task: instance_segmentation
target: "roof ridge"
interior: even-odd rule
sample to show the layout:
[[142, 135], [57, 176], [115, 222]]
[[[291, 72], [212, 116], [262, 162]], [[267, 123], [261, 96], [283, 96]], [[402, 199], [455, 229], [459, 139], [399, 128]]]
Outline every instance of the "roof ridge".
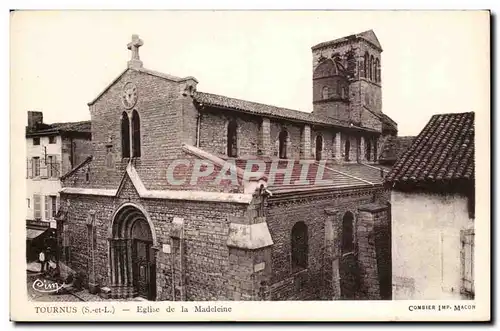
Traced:
[[267, 104], [260, 102], [253, 101], [237, 98], [224, 95], [220, 94], [211, 93], [209, 92], [195, 91], [194, 94], [204, 94], [214, 96], [223, 97], [231, 99], [240, 101], [247, 102], [264, 106], [272, 107], [277, 108], [294, 111], [303, 113], [308, 114], [312, 114], [312, 111], [310, 112], [289, 108]]

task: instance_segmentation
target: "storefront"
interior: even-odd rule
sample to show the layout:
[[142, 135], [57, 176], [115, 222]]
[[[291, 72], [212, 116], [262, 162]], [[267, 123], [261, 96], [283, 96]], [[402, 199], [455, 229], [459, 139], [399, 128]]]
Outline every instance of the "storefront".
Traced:
[[56, 240], [56, 235], [55, 222], [51, 222], [31, 220], [27, 220], [26, 227], [26, 254], [27, 262], [37, 261], [38, 255], [41, 251], [48, 252], [46, 251], [56, 252], [57, 245]]

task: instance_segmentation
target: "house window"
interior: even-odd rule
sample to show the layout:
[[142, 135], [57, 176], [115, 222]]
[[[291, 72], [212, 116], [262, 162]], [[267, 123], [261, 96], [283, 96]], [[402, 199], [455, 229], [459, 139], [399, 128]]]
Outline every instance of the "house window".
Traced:
[[38, 157], [33, 157], [32, 160], [32, 176], [35, 177], [39, 177], [40, 175], [40, 158]]
[[35, 219], [41, 219], [41, 196], [37, 194], [36, 194], [33, 196], [34, 200], [34, 215]]
[[316, 160], [318, 161], [322, 159], [323, 140], [323, 137], [320, 135], [319, 134], [316, 138]]
[[40, 145], [40, 139], [39, 137], [35, 137], [34, 139], [33, 137], [33, 145]]
[[49, 144], [55, 144], [56, 142], [56, 136], [49, 136]]
[[345, 161], [349, 161], [350, 159], [350, 155], [349, 157], [350, 151], [350, 140], [347, 138], [345, 142], [345, 152], [344, 150], [345, 157], [344, 155]]
[[371, 141], [369, 140], [367, 140], [366, 145], [366, 158], [369, 162], [371, 159]]
[[138, 112], [135, 109], [132, 113], [132, 149], [133, 151], [132, 156], [135, 157], [140, 157], [141, 155], [141, 139], [140, 124], [140, 120]]
[[282, 159], [286, 159], [287, 157], [287, 148], [288, 136], [288, 132], [285, 130], [284, 130], [280, 132], [279, 137], [279, 158]]
[[50, 196], [51, 210], [51, 218], [54, 218], [56, 216], [57, 212], [57, 196]]
[[129, 158], [130, 156], [130, 125], [128, 116], [126, 112], [122, 112], [121, 125], [121, 135], [122, 143], [121, 141], [122, 147], [122, 158]]
[[352, 213], [348, 211], [344, 215], [342, 221], [342, 240], [341, 249], [342, 255], [350, 253], [354, 251], [354, 236], [353, 225], [354, 217]]
[[295, 224], [292, 229], [291, 237], [292, 257], [292, 272], [294, 272], [307, 268], [308, 258], [308, 232], [306, 224], [301, 221]]
[[230, 157], [237, 157], [237, 124], [235, 120], [231, 120], [228, 124], [227, 133], [227, 155]]
[[56, 156], [54, 155], [51, 155], [47, 156], [46, 167], [47, 165], [47, 176], [52, 178], [53, 177], [57, 177], [59, 176], [59, 172], [58, 165], [56, 161]]
[[377, 161], [377, 156], [378, 158], [377, 151], [377, 142], [375, 139], [373, 147], [373, 161]]
[[474, 283], [474, 232], [471, 228], [466, 230], [461, 230], [460, 234], [461, 244], [461, 288], [460, 290], [462, 295], [463, 295], [469, 299], [474, 299], [475, 292]]

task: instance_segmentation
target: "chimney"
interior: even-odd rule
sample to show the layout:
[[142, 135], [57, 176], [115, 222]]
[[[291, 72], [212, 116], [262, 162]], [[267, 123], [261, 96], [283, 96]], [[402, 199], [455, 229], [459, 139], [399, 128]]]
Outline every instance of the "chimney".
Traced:
[[34, 129], [43, 123], [43, 114], [42, 112], [34, 111], [28, 111], [28, 126], [30, 129]]

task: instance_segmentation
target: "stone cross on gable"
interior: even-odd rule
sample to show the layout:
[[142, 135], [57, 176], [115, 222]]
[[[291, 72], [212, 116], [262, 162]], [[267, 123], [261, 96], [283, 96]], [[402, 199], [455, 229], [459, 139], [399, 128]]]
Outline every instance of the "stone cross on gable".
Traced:
[[129, 68], [130, 67], [142, 67], [142, 61], [140, 60], [139, 53], [139, 47], [143, 46], [143, 42], [139, 37], [139, 36], [134, 34], [133, 36], [132, 34], [132, 40], [131, 42], [127, 44], [127, 48], [132, 51], [132, 55], [131, 59], [128, 63]]

